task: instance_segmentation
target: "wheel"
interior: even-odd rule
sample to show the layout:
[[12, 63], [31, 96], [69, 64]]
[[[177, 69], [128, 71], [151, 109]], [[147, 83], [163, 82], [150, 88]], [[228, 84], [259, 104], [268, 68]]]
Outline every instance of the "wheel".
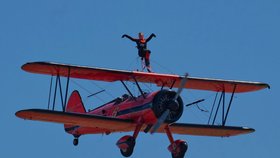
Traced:
[[125, 157], [130, 157], [132, 155], [134, 148], [135, 147], [129, 147], [129, 148], [124, 150], [120, 149], [121, 154]]
[[79, 141], [79, 139], [78, 138], [74, 138], [73, 141], [73, 145], [76, 146], [78, 145]]
[[125, 157], [130, 157], [132, 154], [134, 149], [135, 143], [135, 139], [132, 137], [127, 140], [128, 144], [129, 147], [126, 149], [120, 149], [121, 154]]
[[184, 141], [185, 142], [180, 142], [179, 146], [177, 147], [180, 149], [176, 150], [179, 152], [175, 153], [172, 153], [172, 158], [184, 158], [186, 152], [188, 148], [188, 146], [186, 142]]

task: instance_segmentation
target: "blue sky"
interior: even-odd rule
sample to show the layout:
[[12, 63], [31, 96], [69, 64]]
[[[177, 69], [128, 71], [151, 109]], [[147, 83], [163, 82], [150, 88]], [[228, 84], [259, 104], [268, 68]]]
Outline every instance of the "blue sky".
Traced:
[[[256, 132], [248, 135], [226, 138], [197, 137], [185, 135], [175, 135], [175, 139], [187, 139], [189, 146], [187, 157], [224, 157], [228, 158], [245, 157], [261, 158], [266, 157], [279, 157], [280, 136], [279, 107], [280, 82], [279, 68], [280, 2], [276, 0], [237, 0], [233, 1], [215, 0], [211, 1], [195, 0], [182, 1], [152, 0], [135, 1], [123, 0], [84, 1], [64, 0], [35, 1], [4, 0], [0, 2], [0, 46], [1, 60], [0, 64], [1, 74], [1, 109], [0, 116], [2, 139], [0, 157], [40, 157], [44, 158], [53, 157], [122, 157], [115, 143], [121, 136], [131, 133], [112, 134], [108, 136], [96, 135], [89, 135], [81, 137], [79, 147], [72, 146], [72, 136], [65, 133], [62, 125], [30, 121], [25, 121], [15, 117], [14, 113], [18, 110], [32, 108], [47, 108], [47, 103], [50, 77], [23, 72], [20, 68], [24, 63], [34, 61], [53, 61], [58, 62], [118, 69], [133, 70], [137, 69], [140, 65], [135, 44], [126, 39], [122, 39], [121, 35], [125, 33], [135, 37], [138, 32], [144, 32], [147, 37], [150, 33], [154, 33], [158, 36], [150, 41], [149, 46], [152, 52], [151, 61], [154, 71], [165, 73], [183, 74], [187, 71], [191, 76], [256, 81], [265, 82], [271, 84], [271, 89], [250, 93], [236, 95], [228, 120], [228, 125], [242, 125], [255, 128]], [[171, 157], [167, 149], [169, 143], [165, 134], [140, 134], [132, 158], [149, 157]], [[113, 97], [105, 93], [100, 94], [98, 98], [86, 98], [88, 91], [95, 92], [102, 87], [115, 97], [122, 94], [125, 90], [117, 82], [113, 84], [75, 80], [86, 89], [82, 89], [71, 81], [71, 90], [79, 88], [87, 108], [94, 108], [105, 101], [109, 101]], [[210, 109], [214, 93], [186, 90], [181, 94], [186, 104], [202, 97], [208, 100], [200, 105], [206, 109]], [[186, 108], [182, 117], [178, 122], [190, 122], [205, 123], [207, 115], [194, 108]]]

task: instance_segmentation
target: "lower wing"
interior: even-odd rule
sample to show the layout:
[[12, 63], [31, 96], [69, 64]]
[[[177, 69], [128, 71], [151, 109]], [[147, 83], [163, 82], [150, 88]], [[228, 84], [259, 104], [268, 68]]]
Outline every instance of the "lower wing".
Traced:
[[120, 119], [95, 115], [91, 115], [82, 113], [74, 113], [57, 111], [38, 109], [30, 109], [26, 110], [22, 110], [15, 113], [16, 116], [23, 119], [40, 121], [58, 123], [76, 126], [86, 127], [93, 128], [103, 129], [108, 132], [122, 132], [133, 131], [135, 127], [135, 125], [132, 120]]
[[[176, 123], [169, 125], [170, 130], [172, 133], [188, 135], [205, 136], [227, 137], [251, 133], [255, 131], [254, 129], [245, 127], [227, 126], [208, 125], [196, 124], [195, 124]], [[164, 127], [161, 127], [157, 132], [161, 133], [165, 133], [165, 131]]]
[[[134, 131], [137, 124], [133, 122], [133, 120], [113, 118], [95, 115], [91, 115], [79, 113], [73, 113], [56, 111], [39, 109], [29, 109], [27, 110], [23, 110], [16, 112], [16, 116], [23, 119], [42, 121], [47, 122], [60, 123], [70, 125], [77, 125], [83, 127], [105, 129], [100, 131], [100, 133], [104, 133], [104, 131], [109, 132], [123, 132]], [[191, 124], [175, 123], [170, 125], [164, 124], [158, 129], [157, 133], [165, 133], [165, 127], [168, 125], [172, 133], [177, 134], [191, 135], [204, 136], [209, 136], [226, 137], [238, 135], [251, 133], [255, 131], [254, 129], [250, 128], [242, 127], [207, 125]], [[141, 129], [144, 130], [144, 127]]]

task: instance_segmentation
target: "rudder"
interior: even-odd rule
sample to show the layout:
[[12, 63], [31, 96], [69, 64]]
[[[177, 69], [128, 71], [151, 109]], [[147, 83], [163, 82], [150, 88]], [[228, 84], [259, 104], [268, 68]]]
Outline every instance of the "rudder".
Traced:
[[74, 90], [71, 95], [68, 101], [66, 108], [66, 112], [84, 113], [86, 113], [86, 111], [80, 95], [78, 91], [76, 90]]
[[[80, 95], [78, 91], [76, 90], [74, 90], [71, 95], [68, 101], [65, 111], [67, 112], [82, 113], [86, 113], [86, 111]], [[75, 130], [79, 128], [79, 126], [71, 125], [64, 124], [64, 128], [66, 132], [75, 136], [76, 135], [80, 135], [76, 132], [77, 131]]]

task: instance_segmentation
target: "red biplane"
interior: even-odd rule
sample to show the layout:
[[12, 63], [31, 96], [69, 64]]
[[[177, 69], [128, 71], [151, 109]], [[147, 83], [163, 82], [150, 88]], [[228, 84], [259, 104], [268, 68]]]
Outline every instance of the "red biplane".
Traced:
[[[171, 153], [173, 158], [183, 158], [188, 147], [186, 141], [182, 140], [174, 140], [172, 133], [179, 134], [205, 136], [227, 137], [254, 132], [254, 128], [226, 126], [226, 122], [233, 98], [235, 93], [249, 92], [269, 88], [269, 85], [265, 83], [201, 78], [191, 77], [187, 75], [181, 76], [168, 74], [150, 73], [135, 71], [127, 71], [90, 67], [44, 62], [33, 62], [22, 65], [22, 69], [28, 72], [55, 76], [56, 78], [53, 103], [53, 107], [48, 107], [48, 109], [29, 109], [16, 112], [16, 116], [23, 119], [51, 122], [64, 124], [65, 131], [74, 136], [73, 144], [78, 146], [78, 139], [81, 135], [90, 134], [108, 134], [116, 132], [133, 132], [133, 135], [126, 135], [119, 139], [116, 144], [119, 148], [122, 155], [128, 157], [132, 155], [136, 141], [139, 132], [152, 133], [165, 133], [170, 141], [168, 149]], [[128, 93], [90, 111], [86, 111], [79, 93], [77, 90], [73, 91], [68, 100], [68, 90], [70, 78], [74, 78], [110, 82], [120, 81]], [[184, 88], [202, 90], [212, 91], [216, 92], [216, 97], [209, 118], [208, 124], [198, 124], [174, 123], [182, 116], [184, 105], [180, 94]], [[161, 88], [157, 91], [153, 92], [144, 92], [138, 82], [155, 84]], [[133, 95], [126, 84], [126, 80], [135, 83], [141, 95], [137, 97]], [[62, 103], [62, 111], [55, 110], [55, 100], [57, 93], [57, 89], [59, 89]], [[60, 77], [66, 77], [65, 95], [62, 95], [62, 91]], [[222, 109], [222, 116], [220, 125], [215, 124], [216, 117], [219, 110]], [[225, 105], [225, 93], [231, 93], [228, 105]], [[199, 100], [188, 105], [194, 104], [203, 101]], [[176, 91], [172, 90], [174, 87], [179, 89]], [[212, 124], [209, 122], [211, 117], [213, 121]]]

